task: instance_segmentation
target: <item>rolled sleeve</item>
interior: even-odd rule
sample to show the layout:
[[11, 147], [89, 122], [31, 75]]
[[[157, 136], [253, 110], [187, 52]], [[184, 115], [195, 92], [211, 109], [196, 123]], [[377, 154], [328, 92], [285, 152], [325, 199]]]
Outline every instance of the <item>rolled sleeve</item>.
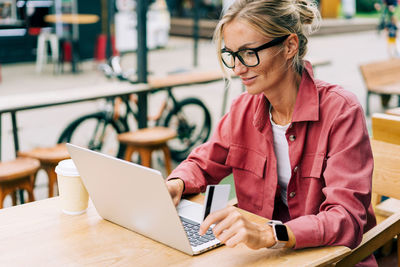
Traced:
[[179, 178], [183, 180], [185, 184], [185, 189], [184, 194], [190, 194], [204, 192], [207, 185], [210, 184], [216, 184], [231, 173], [231, 168], [225, 165], [226, 158], [228, 154], [229, 148], [230, 117], [229, 113], [223, 117], [219, 123], [210, 140], [194, 149], [190, 154], [187, 159], [182, 162], [176, 169], [174, 169], [167, 179]]

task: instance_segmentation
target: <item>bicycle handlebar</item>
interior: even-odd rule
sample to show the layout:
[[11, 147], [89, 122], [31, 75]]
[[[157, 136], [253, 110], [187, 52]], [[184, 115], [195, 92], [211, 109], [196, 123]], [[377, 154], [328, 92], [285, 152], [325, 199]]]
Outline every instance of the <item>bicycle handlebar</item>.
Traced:
[[140, 83], [136, 80], [132, 80], [128, 78], [130, 76], [131, 72], [123, 72], [120, 64], [120, 60], [121, 60], [119, 56], [113, 56], [109, 61], [108, 63], [104, 63], [99, 65], [98, 68], [108, 79], [116, 78], [121, 81], [127, 81], [133, 84], [135, 84]]

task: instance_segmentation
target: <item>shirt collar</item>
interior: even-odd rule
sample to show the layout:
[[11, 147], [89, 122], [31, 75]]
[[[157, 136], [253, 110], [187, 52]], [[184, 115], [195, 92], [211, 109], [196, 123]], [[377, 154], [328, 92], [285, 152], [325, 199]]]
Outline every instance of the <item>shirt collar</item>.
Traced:
[[[317, 89], [314, 80], [312, 68], [311, 63], [305, 60], [304, 64], [304, 68], [297, 96], [293, 114], [292, 122], [309, 121], [319, 121], [319, 97]], [[259, 94], [257, 104], [253, 125], [260, 131], [265, 127], [268, 121], [269, 102], [263, 94]]]
[[319, 94], [314, 81], [312, 66], [310, 62], [305, 61], [303, 74], [296, 100], [293, 115], [292, 122], [309, 121], [319, 121]]

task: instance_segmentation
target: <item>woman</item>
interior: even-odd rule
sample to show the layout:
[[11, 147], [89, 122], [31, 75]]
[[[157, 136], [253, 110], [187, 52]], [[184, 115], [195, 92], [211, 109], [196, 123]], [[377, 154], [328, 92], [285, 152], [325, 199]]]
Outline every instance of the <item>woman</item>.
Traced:
[[[286, 246], [297, 248], [331, 245], [343, 245], [353, 248], [359, 244], [364, 233], [375, 225], [375, 219], [370, 205], [373, 162], [369, 139], [362, 108], [354, 95], [337, 86], [314, 79], [310, 63], [303, 60], [307, 46], [306, 30], [314, 26], [313, 22], [320, 18], [316, 6], [306, 0], [237, 0], [227, 11], [217, 26], [215, 34], [222, 63], [240, 77], [247, 91], [234, 101], [228, 114], [223, 117], [210, 141], [196, 148], [168, 177], [167, 186], [176, 205], [183, 194], [203, 192], [208, 184], [216, 184], [229, 174], [233, 173], [239, 207], [264, 217], [282, 221], [288, 238], [274, 236], [275, 225], [258, 225], [248, 221], [231, 207], [210, 214], [201, 225], [200, 234], [204, 234], [211, 224], [216, 224], [213, 230], [215, 236], [230, 248], [242, 242], [254, 249]], [[373, 266], [376, 262], [372, 256], [365, 262]]]

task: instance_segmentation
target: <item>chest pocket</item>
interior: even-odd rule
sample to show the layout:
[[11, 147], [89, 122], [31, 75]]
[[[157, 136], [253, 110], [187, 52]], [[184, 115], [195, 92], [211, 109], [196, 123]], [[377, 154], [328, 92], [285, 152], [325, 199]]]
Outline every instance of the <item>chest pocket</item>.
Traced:
[[251, 212], [255, 212], [261, 210], [263, 206], [264, 190], [264, 176], [267, 159], [261, 154], [249, 149], [232, 145], [229, 150], [226, 164], [232, 168], [235, 184], [236, 193], [239, 207]]
[[326, 165], [326, 161], [324, 153], [313, 153], [311, 154], [305, 154], [300, 165], [301, 170], [299, 177], [296, 178], [296, 198], [303, 200], [298, 203], [298, 210], [299, 214], [318, 214], [321, 203], [325, 200], [325, 196], [323, 193], [323, 189], [325, 186], [325, 181], [323, 177], [323, 173]]
[[308, 177], [313, 178], [321, 178], [321, 175], [324, 167], [325, 159], [325, 155], [322, 153], [313, 153], [311, 154], [307, 154], [303, 156], [303, 159], [301, 165], [301, 177], [306, 178]]

